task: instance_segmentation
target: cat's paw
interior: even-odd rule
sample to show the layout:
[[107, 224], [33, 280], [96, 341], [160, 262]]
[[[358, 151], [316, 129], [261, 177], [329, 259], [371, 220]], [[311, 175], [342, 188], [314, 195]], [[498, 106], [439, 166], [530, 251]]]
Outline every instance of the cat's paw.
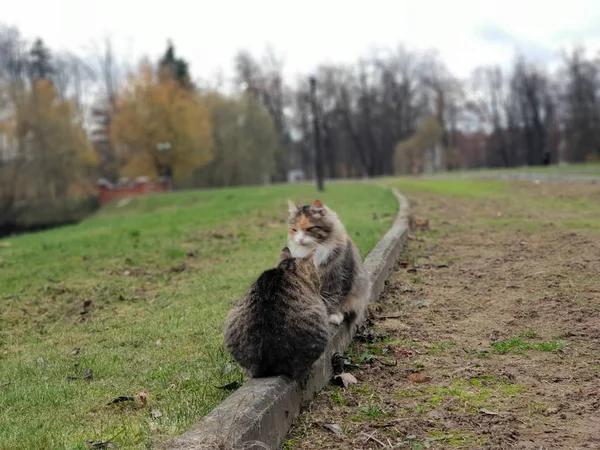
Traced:
[[330, 324], [339, 325], [343, 322], [344, 318], [344, 315], [340, 312], [332, 314], [331, 314], [328, 319]]

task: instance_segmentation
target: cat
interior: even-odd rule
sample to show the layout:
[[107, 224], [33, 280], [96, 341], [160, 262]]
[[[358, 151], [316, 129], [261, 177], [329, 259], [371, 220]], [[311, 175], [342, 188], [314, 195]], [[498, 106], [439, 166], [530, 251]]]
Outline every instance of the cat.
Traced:
[[229, 313], [226, 320], [224, 341], [227, 349], [238, 363], [245, 369], [247, 375], [254, 378], [281, 375], [285, 375], [293, 379], [303, 379], [313, 364], [323, 353], [330, 339], [330, 331], [327, 319], [327, 308], [320, 294], [321, 284], [320, 274], [313, 260], [314, 256], [311, 252], [301, 258], [293, 258], [290, 251], [287, 247], [282, 250], [277, 266], [262, 273], [239, 302]]
[[314, 260], [323, 278], [321, 291], [328, 308], [329, 322], [335, 325], [339, 325], [345, 320], [349, 323], [355, 321], [363, 310], [362, 306], [366, 303], [370, 290], [370, 282], [358, 251], [337, 214], [319, 200], [315, 200], [312, 204], [299, 207], [288, 199], [289, 212], [288, 225], [288, 245], [294, 257], [303, 257], [314, 251]]

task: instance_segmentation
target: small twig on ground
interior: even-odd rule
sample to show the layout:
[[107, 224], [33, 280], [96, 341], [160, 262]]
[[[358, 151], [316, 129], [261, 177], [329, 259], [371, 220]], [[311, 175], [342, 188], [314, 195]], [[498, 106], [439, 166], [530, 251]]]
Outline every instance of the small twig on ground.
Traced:
[[383, 365], [388, 367], [392, 367], [397, 366], [398, 362], [395, 359], [393, 363], [387, 362], [375, 357], [373, 357], [372, 360], [377, 362]]
[[365, 443], [369, 441], [370, 440], [372, 440], [377, 443], [382, 447], [384, 448], [387, 447], [386, 444], [374, 437], [375, 433], [374, 431], [371, 435], [369, 435], [363, 432], [362, 434], [368, 437], [367, 438], [365, 441]]
[[371, 424], [370, 427], [375, 428], [389, 428], [394, 426], [398, 424], [399, 422], [399, 420], [393, 420], [393, 421], [383, 424]]

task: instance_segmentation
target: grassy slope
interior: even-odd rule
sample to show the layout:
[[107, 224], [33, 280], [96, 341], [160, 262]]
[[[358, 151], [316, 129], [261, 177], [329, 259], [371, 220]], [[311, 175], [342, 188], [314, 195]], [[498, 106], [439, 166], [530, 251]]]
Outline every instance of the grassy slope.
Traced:
[[[545, 226], [556, 226], [565, 229], [581, 230], [594, 234], [600, 233], [600, 199], [597, 195], [579, 196], [575, 186], [551, 184], [534, 188], [530, 182], [514, 182], [449, 179], [450, 180], [433, 180], [397, 179], [389, 178], [381, 180], [382, 184], [397, 187], [409, 197], [412, 192], [427, 192], [443, 196], [471, 199], [475, 201], [485, 200], [497, 208], [497, 214], [484, 219], [479, 218], [483, 225], [504, 228], [514, 227], [531, 231], [539, 230]], [[547, 209], [552, 214], [538, 213], [539, 208]], [[548, 221], [548, 216], [553, 216], [551, 222]], [[594, 192], [595, 188], [590, 188], [589, 192]]]
[[[286, 198], [307, 202], [316, 196], [312, 186], [289, 186], [184, 192], [139, 198], [122, 207], [110, 206], [82, 224], [0, 241], [0, 449], [65, 448], [85, 448], [85, 440], [112, 441], [121, 448], [141, 448], [181, 431], [217, 404], [228, 394], [214, 387], [242, 378], [238, 369], [227, 371], [229, 358], [222, 348], [222, 320], [232, 303], [261, 271], [273, 265], [286, 240]], [[362, 184], [334, 184], [320, 197], [338, 212], [364, 256], [389, 227], [397, 206], [390, 191]], [[147, 408], [136, 401], [108, 406], [110, 399], [122, 395], [134, 396], [140, 390], [150, 394]], [[84, 380], [85, 369], [93, 369], [93, 380]]]
[[541, 166], [524, 166], [508, 168], [482, 169], [461, 170], [449, 172], [449, 174], [464, 175], [493, 174], [529, 173], [534, 174], [560, 175], [572, 177], [583, 176], [600, 176], [600, 163], [572, 163], [572, 164]]

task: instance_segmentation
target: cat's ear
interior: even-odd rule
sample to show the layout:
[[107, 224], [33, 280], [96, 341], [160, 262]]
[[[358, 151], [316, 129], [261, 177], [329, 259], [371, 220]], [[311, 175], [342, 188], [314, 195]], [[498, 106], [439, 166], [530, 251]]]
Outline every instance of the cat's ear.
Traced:
[[288, 210], [291, 216], [297, 213], [298, 209], [297, 205], [295, 203], [288, 199]]
[[292, 256], [291, 252], [288, 247], [284, 247], [286, 248], [283, 248], [280, 254], [279, 261], [280, 264], [284, 260], [292, 258]]
[[315, 199], [311, 205], [311, 210], [320, 213], [321, 215], [325, 215], [326, 211], [326, 207], [319, 199]]
[[310, 207], [310, 209], [315, 209], [318, 211], [325, 209], [325, 206], [321, 200], [315, 200]]

